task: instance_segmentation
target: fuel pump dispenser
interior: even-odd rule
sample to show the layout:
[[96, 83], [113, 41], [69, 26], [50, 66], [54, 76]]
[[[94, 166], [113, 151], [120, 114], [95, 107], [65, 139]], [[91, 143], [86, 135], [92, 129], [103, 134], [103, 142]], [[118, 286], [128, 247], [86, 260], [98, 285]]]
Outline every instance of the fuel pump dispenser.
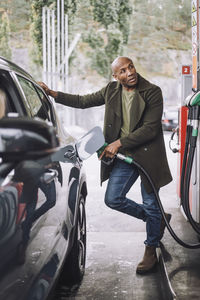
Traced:
[[[186, 131], [188, 120], [188, 108], [185, 104], [185, 99], [191, 94], [192, 80], [192, 66], [190, 65], [182, 65], [180, 74], [181, 76], [181, 90], [180, 107], [178, 113], [177, 111], [179, 118], [179, 124], [177, 130], [176, 130], [178, 134], [178, 141], [179, 149], [175, 148], [173, 148], [177, 151], [173, 151], [172, 147], [170, 146], [170, 148], [174, 153], [178, 153], [177, 158], [177, 195], [180, 205], [181, 203], [181, 189], [180, 191], [181, 179], [182, 167], [184, 159], [184, 150], [188, 145], [188, 140], [186, 140], [187, 131], [188, 129]], [[176, 133], [175, 130], [171, 137], [170, 144], [171, 145], [171, 141]]]
[[194, 230], [200, 235], [200, 136], [198, 135], [199, 123], [200, 81], [199, 56], [199, 30], [200, 26], [199, 9], [199, 0], [191, 0], [192, 32], [192, 66], [182, 66], [181, 89], [181, 104], [179, 122], [179, 143], [180, 147], [178, 156], [179, 166], [178, 164], [177, 191], [178, 197], [185, 216], [191, 224]]
[[[196, 170], [196, 166], [197, 160], [196, 158], [194, 162], [195, 154], [197, 157], [197, 150], [196, 146], [197, 146], [198, 133], [200, 113], [200, 92], [197, 92], [187, 98], [187, 107], [189, 108], [188, 119], [187, 131], [184, 155], [182, 167], [181, 180], [181, 203], [186, 216], [194, 230], [200, 235], [200, 226], [198, 221], [192, 213], [190, 202], [190, 197], [191, 179], [192, 169]], [[196, 185], [197, 180], [191, 184]], [[198, 202], [198, 199], [195, 201]]]

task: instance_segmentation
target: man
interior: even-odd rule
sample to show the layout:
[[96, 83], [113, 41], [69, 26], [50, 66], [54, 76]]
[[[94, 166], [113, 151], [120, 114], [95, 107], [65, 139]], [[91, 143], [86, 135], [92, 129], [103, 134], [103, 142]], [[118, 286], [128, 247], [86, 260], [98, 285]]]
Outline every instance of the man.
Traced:
[[[172, 180], [167, 161], [162, 130], [161, 121], [163, 106], [163, 100], [161, 91], [159, 87], [149, 82], [137, 73], [134, 65], [131, 59], [127, 57], [117, 57], [112, 64], [113, 77], [117, 81], [109, 82], [106, 87], [95, 93], [84, 96], [67, 94], [50, 90], [45, 84], [40, 83], [48, 95], [54, 97], [56, 102], [69, 106], [79, 108], [86, 108], [105, 104], [104, 133], [105, 139], [108, 144], [101, 156], [113, 157], [119, 151], [134, 158], [150, 175], [158, 191], [161, 187], [167, 184]], [[137, 273], [143, 274], [153, 269], [157, 261], [156, 250], [163, 235], [165, 227], [165, 224], [161, 216], [152, 188], [144, 176], [137, 168], [122, 161], [116, 160], [110, 167], [102, 163], [101, 170], [101, 182], [109, 178], [105, 199], [105, 203], [110, 207], [134, 217], [141, 219], [146, 222], [147, 237], [145, 241], [145, 252], [142, 260], [137, 267]], [[140, 174], [141, 180], [141, 191], [143, 200], [143, 204], [139, 204], [127, 198], [126, 195]], [[169, 221], [172, 215], [166, 214]]]

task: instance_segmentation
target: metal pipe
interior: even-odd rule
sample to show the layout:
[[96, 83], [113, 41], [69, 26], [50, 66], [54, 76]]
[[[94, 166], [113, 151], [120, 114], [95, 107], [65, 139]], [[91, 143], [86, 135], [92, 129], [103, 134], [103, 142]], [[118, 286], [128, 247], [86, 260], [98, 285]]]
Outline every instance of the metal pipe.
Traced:
[[51, 27], [50, 20], [50, 9], [47, 9], [47, 59], [48, 63], [47, 68], [47, 72], [48, 78], [47, 83], [50, 88], [52, 88], [51, 77], [51, 48], [50, 31], [51, 31], [50, 28]]
[[64, 37], [65, 39], [64, 32], [64, 0], [61, 0], [61, 54], [62, 66], [61, 71], [62, 79], [61, 77], [62, 81], [62, 90], [65, 91], [65, 87], [64, 83], [65, 85], [64, 76], [64, 67], [63, 63], [64, 59]]
[[81, 36], [81, 35], [79, 32], [75, 37], [71, 43], [65, 56], [63, 61], [60, 66], [60, 71], [62, 67], [63, 67], [64, 63], [67, 59], [69, 59], [70, 56], [75, 47], [79, 40]]
[[42, 32], [43, 48], [43, 74], [42, 78], [43, 76], [43, 81], [46, 82], [47, 82], [47, 68], [46, 51], [46, 9], [44, 6], [42, 9]]
[[69, 62], [68, 64], [69, 60], [67, 56], [67, 59], [66, 57], [68, 50], [68, 15], [65, 15], [65, 62], [64, 60], [65, 64], [65, 91], [68, 92], [69, 90]]
[[55, 55], [55, 11], [53, 10], [51, 11], [52, 15], [52, 86], [55, 91], [56, 88], [56, 72]]
[[57, 0], [57, 89], [58, 87], [58, 83], [60, 79], [60, 0]]

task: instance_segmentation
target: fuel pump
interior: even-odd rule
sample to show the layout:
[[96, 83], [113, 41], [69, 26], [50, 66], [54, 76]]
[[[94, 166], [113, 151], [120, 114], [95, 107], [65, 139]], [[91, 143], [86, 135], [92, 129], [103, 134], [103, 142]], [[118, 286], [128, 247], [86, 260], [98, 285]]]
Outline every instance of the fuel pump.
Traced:
[[190, 204], [190, 199], [189, 195], [190, 189], [191, 175], [196, 147], [198, 135], [198, 131], [200, 114], [200, 92], [198, 92], [193, 94], [187, 102], [187, 105], [189, 109], [188, 118], [188, 122], [186, 139], [184, 155], [181, 178], [181, 202], [185, 213], [191, 225], [196, 232], [200, 235], [200, 226], [193, 217], [191, 213]]

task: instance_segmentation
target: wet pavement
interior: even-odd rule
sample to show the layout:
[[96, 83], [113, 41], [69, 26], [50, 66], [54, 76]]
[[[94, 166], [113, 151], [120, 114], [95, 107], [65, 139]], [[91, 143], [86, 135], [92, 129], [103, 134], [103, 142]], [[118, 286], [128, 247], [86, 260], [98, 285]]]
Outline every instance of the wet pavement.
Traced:
[[[133, 237], [133, 233], [109, 233], [111, 232], [95, 234], [96, 232], [89, 234], [88, 240], [92, 240], [88, 248], [88, 258], [86, 272], [82, 284], [72, 296], [69, 292], [68, 297], [59, 298], [60, 292], [57, 293], [58, 299], [79, 299], [83, 300], [88, 299], [142, 299], [162, 299], [160, 288], [158, 283], [159, 279], [157, 269], [149, 276], [141, 276], [135, 274], [136, 266], [141, 257], [143, 247], [135, 246], [144, 235], [137, 232]], [[64, 291], [63, 287], [59, 287], [60, 291]]]
[[[141, 259], [144, 251], [145, 229], [145, 223], [141, 221], [110, 209], [104, 203], [105, 184], [101, 188], [99, 183], [100, 165], [96, 156], [93, 156], [85, 162], [88, 185], [88, 195], [86, 208], [87, 216], [87, 258], [85, 275], [80, 286], [67, 287], [59, 285], [54, 296], [54, 300], [76, 299], [87, 300], [93, 299], [97, 300], [118, 299], [133, 300], [168, 299], [199, 299], [200, 291], [199, 283], [200, 273], [199, 262], [200, 250], [191, 250], [185, 249], [177, 244], [166, 231], [163, 241], [162, 254], [173, 290], [176, 295], [174, 298], [168, 295], [163, 288], [163, 284], [164, 280], [160, 271], [159, 266], [153, 272], [146, 275], [137, 275], [135, 271], [138, 263]], [[176, 180], [160, 190], [160, 197], [166, 211], [173, 214], [171, 223], [180, 237], [197, 239], [193, 231], [183, 217], [178, 206], [176, 191]], [[168, 150], [169, 132], [165, 136], [168, 158], [173, 177], [176, 178], [177, 155]], [[128, 194], [131, 199], [136, 199], [141, 203], [140, 185], [139, 179]]]

